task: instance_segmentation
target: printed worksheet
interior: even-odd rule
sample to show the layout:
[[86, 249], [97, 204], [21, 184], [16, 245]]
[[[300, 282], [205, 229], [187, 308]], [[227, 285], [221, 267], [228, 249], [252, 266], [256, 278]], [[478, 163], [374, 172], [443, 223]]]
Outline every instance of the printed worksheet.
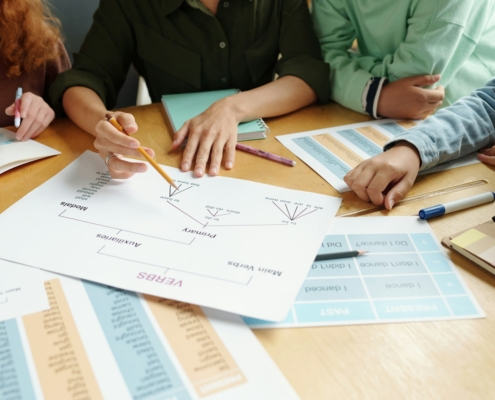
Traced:
[[[343, 180], [344, 176], [361, 162], [381, 153], [384, 145], [390, 140], [419, 123], [415, 121], [383, 120], [373, 121], [286, 135], [275, 137], [297, 156], [320, 175], [340, 193], [351, 190]], [[422, 172], [420, 174], [430, 173], [480, 162], [477, 157], [475, 152], [462, 158], [450, 161]]]
[[23, 141], [19, 141], [15, 139], [15, 133], [4, 128], [0, 128], [0, 174], [20, 165], [43, 158], [60, 154], [60, 152], [54, 149], [30, 139]]
[[45, 290], [41, 271], [37, 268], [33, 268], [10, 262], [0, 259], [0, 321], [14, 318], [48, 309], [49, 305]]
[[92, 400], [103, 399], [178, 400], [207, 398], [212, 400], [229, 399], [296, 399], [296, 394], [250, 330], [238, 316], [152, 296], [142, 296], [132, 292], [46, 272], [44, 285], [50, 301], [49, 310], [11, 320], [0, 322], [0, 392], [0, 399], [81, 399]]
[[[126, 180], [112, 180], [99, 156], [88, 151], [54, 177], [33, 191], [0, 215], [0, 258], [125, 289], [210, 307], [248, 316], [276, 321], [283, 320], [293, 303], [324, 237], [341, 203], [341, 199], [313, 193], [298, 191], [237, 179], [221, 177], [194, 178], [191, 173], [184, 173], [174, 168], [164, 167], [179, 186], [174, 190], [154, 169]], [[27, 230], [36, 241], [24, 241]]]
[[366, 254], [352, 258], [326, 260], [314, 262], [291, 310], [283, 322], [277, 324], [245, 317], [245, 322], [253, 328], [293, 327], [440, 320], [484, 317], [484, 313], [436, 237], [427, 222], [415, 217], [364, 217], [336, 218], [322, 244], [319, 253], [330, 253], [351, 250], [367, 250]]

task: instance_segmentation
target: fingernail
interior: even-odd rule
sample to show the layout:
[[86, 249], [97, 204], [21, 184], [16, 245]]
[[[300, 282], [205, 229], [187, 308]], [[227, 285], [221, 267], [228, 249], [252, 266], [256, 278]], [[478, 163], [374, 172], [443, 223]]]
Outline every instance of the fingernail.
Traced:
[[212, 175], [216, 175], [218, 173], [218, 169], [217, 167], [214, 167], [210, 168], [210, 174]]
[[139, 165], [138, 168], [138, 172], [145, 172], [147, 169], [148, 168], [144, 165]]
[[389, 203], [389, 208], [392, 209], [394, 204], [394, 200], [390, 200]]
[[188, 166], [190, 165], [186, 162], [182, 164], [182, 170], [184, 171], [188, 171], [190, 166]]
[[195, 171], [196, 175], [202, 175], [203, 173], [203, 172], [202, 168], [196, 168]]
[[226, 163], [226, 168], [229, 169], [231, 169], [233, 166], [233, 162], [229, 161]]
[[139, 147], [139, 143], [135, 142], [131, 142], [130, 145], [131, 148], [136, 149]]

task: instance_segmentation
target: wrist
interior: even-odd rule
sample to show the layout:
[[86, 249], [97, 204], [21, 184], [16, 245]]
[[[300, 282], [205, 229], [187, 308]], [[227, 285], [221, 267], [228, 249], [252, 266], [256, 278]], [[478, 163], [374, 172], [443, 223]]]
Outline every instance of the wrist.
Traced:
[[378, 111], [378, 104], [382, 90], [387, 83], [388, 83], [388, 79], [385, 77], [372, 77], [368, 82], [363, 93], [362, 101], [364, 111], [369, 115], [377, 119], [381, 117]]
[[421, 157], [418, 148], [413, 144], [404, 140], [402, 140], [397, 142], [393, 148], [397, 148], [397, 151], [399, 151], [402, 153], [407, 153], [407, 158], [412, 160], [416, 160], [417, 162], [417, 168], [419, 169], [422, 163]]
[[225, 98], [218, 101], [218, 105], [222, 110], [222, 112], [227, 113], [232, 116], [233, 116], [235, 120], [239, 123], [245, 121], [248, 116], [248, 111], [244, 105], [239, 101], [238, 94], [230, 96]]

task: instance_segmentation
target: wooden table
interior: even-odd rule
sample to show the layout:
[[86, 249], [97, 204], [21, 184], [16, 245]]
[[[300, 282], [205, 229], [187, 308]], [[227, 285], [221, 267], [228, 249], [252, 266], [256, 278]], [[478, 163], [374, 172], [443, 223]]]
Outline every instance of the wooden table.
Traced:
[[[495, 278], [458, 254], [451, 253], [451, 258], [487, 315], [486, 319], [469, 320], [288, 329], [258, 330], [255, 334], [302, 399], [494, 399], [495, 397]], [[390, 212], [360, 201], [354, 193], [340, 194], [301, 161], [293, 168], [238, 151], [234, 170], [222, 170], [221, 175], [245, 179], [295, 189], [343, 197], [339, 215], [414, 215], [420, 208], [491, 190], [495, 192], [495, 174], [492, 168], [481, 164], [420, 176], [408, 196], [418, 200], [400, 203]], [[27, 164], [0, 175], [0, 213], [66, 166], [87, 149], [93, 150], [93, 137], [83, 132], [68, 120], [56, 120], [37, 140], [61, 151], [61, 155]], [[366, 121], [370, 118], [332, 104], [324, 106], [314, 105], [285, 116], [267, 120], [271, 132], [268, 139], [249, 143], [259, 148], [295, 159], [294, 155], [274, 138], [278, 135]], [[161, 104], [128, 108], [135, 116], [140, 128], [136, 136], [143, 146], [153, 147], [158, 163], [179, 167], [181, 152], [166, 152], [172, 142]], [[439, 239], [447, 235], [488, 220], [495, 214], [495, 204], [490, 204], [459, 212], [431, 221], [431, 225]]]

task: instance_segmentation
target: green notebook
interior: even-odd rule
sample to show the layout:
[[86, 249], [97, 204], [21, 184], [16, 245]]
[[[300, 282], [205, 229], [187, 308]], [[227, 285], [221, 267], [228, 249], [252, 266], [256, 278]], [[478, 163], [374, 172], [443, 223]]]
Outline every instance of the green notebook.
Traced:
[[[174, 132], [181, 128], [186, 121], [200, 114], [216, 101], [239, 92], [238, 88], [223, 90], [180, 94], [166, 95], [162, 95], [162, 102], [172, 126]], [[268, 127], [261, 118], [251, 121], [243, 122], [238, 125], [238, 141], [242, 141], [249, 140], [266, 138], [266, 134], [270, 131]]]

